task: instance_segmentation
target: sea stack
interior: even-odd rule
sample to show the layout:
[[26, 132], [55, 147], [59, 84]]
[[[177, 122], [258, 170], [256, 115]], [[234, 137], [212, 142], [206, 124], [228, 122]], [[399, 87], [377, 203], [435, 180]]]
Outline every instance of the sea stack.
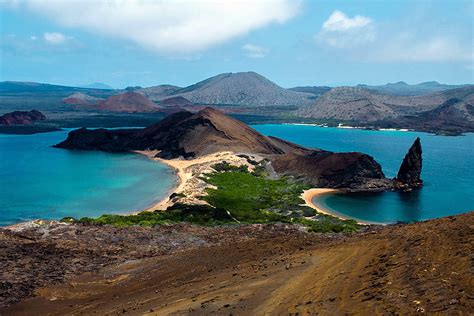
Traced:
[[422, 164], [422, 151], [420, 138], [418, 137], [414, 142], [410, 148], [408, 152], [404, 158], [400, 168], [396, 179], [404, 186], [408, 189], [420, 187], [424, 184], [421, 178]]

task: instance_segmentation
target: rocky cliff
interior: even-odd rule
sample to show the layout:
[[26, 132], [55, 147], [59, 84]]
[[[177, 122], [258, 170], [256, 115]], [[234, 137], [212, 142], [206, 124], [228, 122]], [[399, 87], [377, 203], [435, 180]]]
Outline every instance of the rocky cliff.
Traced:
[[422, 151], [420, 138], [418, 137], [414, 142], [410, 148], [408, 152], [404, 158], [396, 178], [398, 181], [409, 188], [421, 187], [424, 184], [421, 178], [422, 164]]

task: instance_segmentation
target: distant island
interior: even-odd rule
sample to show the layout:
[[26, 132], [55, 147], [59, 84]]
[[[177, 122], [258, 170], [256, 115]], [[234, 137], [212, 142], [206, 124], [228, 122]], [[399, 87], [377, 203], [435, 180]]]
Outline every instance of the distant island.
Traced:
[[[50, 117], [45, 123], [60, 127], [75, 127], [79, 126], [100, 127], [148, 126], [159, 118], [183, 110], [196, 112], [210, 105], [248, 123], [296, 123], [315, 124], [338, 127], [345, 126], [372, 129], [404, 129], [421, 131], [445, 135], [458, 135], [474, 131], [474, 84], [448, 85], [435, 82], [428, 82], [412, 85], [401, 82], [382, 85], [358, 85], [354, 87], [340, 87], [310, 86], [285, 89], [255, 72], [241, 72], [220, 74], [186, 87], [182, 87], [166, 84], [149, 87], [130, 87], [124, 90], [115, 89], [99, 89], [95, 86], [89, 87], [72, 87], [26, 82], [0, 82], [0, 112], [13, 109], [24, 110], [24, 104], [32, 104]], [[146, 113], [155, 113], [153, 117]]]
[[58, 128], [51, 126], [34, 124], [38, 122], [46, 120], [46, 116], [39, 111], [35, 110], [29, 111], [15, 111], [4, 114], [0, 116], [0, 133], [11, 134], [30, 134], [55, 131], [59, 130]]

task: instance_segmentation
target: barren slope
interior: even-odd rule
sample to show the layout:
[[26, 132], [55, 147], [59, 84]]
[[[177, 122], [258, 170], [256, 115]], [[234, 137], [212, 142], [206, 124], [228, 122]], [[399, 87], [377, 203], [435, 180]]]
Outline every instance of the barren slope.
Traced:
[[[37, 297], [26, 300], [3, 311], [9, 315], [24, 315], [34, 310], [36, 315], [89, 314], [114, 315], [118, 313], [159, 315], [171, 313], [186, 314], [208, 314], [212, 313], [241, 315], [260, 314], [318, 313], [328, 315], [351, 313], [370, 314], [413, 314], [417, 312], [467, 314], [474, 309], [473, 294], [474, 289], [472, 255], [473, 250], [474, 213], [407, 225], [371, 228], [365, 232], [351, 236], [309, 234], [280, 226], [257, 226], [225, 229], [211, 228], [196, 230], [187, 226], [165, 229], [171, 241], [161, 240], [166, 246], [178, 235], [187, 242], [180, 245], [180, 251], [162, 251], [160, 255], [150, 247], [150, 240], [133, 234], [128, 240], [122, 229], [98, 230], [94, 227], [69, 227], [53, 230], [41, 239], [44, 230], [28, 234], [8, 236], [0, 234], [4, 280], [10, 271], [15, 271], [11, 255], [14, 246], [17, 262], [34, 262], [37, 254], [20, 249], [37, 249], [41, 244], [51, 249], [43, 253], [44, 259], [57, 257], [61, 249], [68, 249], [66, 258], [87, 257], [87, 252], [75, 250], [86, 247], [77, 240], [87, 240], [87, 248], [91, 253], [109, 251], [112, 255], [113, 245], [104, 244], [110, 233], [125, 249], [140, 240], [142, 245], [132, 252], [116, 250], [114, 263], [97, 271], [76, 276], [68, 274], [64, 283], [52, 287], [48, 281], [36, 291]], [[153, 232], [151, 242], [156, 241], [162, 228], [128, 228]], [[191, 242], [191, 236], [203, 241], [203, 247]], [[22, 265], [22, 269], [38, 269], [38, 265]], [[138, 259], [148, 246], [151, 252], [142, 259]], [[132, 256], [137, 260], [114, 264]], [[40, 274], [33, 274], [38, 282], [46, 277]], [[80, 235], [72, 233], [78, 229], [82, 230]], [[57, 238], [60, 231], [65, 237]]]

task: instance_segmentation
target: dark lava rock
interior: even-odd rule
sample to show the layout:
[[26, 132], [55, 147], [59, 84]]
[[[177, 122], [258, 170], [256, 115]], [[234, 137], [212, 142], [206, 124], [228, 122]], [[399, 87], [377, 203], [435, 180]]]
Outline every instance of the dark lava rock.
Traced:
[[29, 111], [16, 111], [10, 112], [0, 116], [0, 124], [7, 125], [28, 125], [32, 124], [37, 121], [45, 120], [46, 119], [45, 115], [40, 112], [36, 110]]
[[314, 187], [321, 187], [342, 188], [354, 191], [379, 191], [389, 189], [393, 186], [391, 181], [386, 179], [381, 167], [371, 156], [361, 153], [354, 152], [350, 153], [334, 153], [329, 151], [319, 150], [315, 150], [305, 155], [290, 153], [275, 157], [272, 161], [272, 165], [277, 173], [297, 176]]
[[404, 158], [398, 173], [396, 179], [404, 185], [408, 186], [410, 188], [420, 187], [424, 184], [421, 178], [422, 164], [422, 150], [420, 138], [418, 137], [410, 148], [408, 152]]

